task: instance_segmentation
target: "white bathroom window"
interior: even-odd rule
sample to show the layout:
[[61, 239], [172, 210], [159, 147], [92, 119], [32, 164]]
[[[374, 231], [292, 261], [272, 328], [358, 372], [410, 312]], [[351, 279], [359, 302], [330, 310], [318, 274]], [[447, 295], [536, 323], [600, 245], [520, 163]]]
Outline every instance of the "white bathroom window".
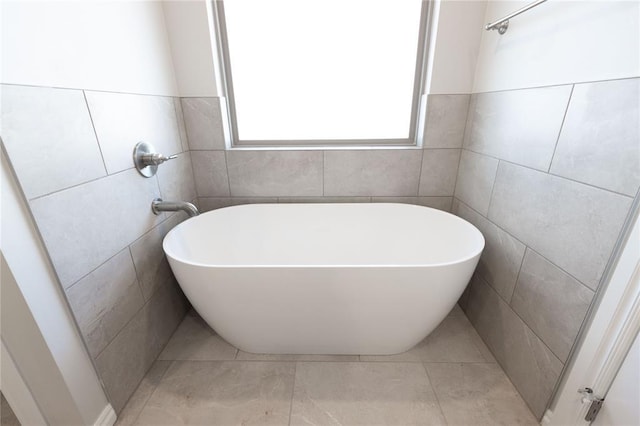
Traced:
[[429, 2], [420, 0], [228, 0], [214, 2], [214, 20], [216, 24], [231, 138], [233, 146], [368, 145], [416, 145], [423, 84]]

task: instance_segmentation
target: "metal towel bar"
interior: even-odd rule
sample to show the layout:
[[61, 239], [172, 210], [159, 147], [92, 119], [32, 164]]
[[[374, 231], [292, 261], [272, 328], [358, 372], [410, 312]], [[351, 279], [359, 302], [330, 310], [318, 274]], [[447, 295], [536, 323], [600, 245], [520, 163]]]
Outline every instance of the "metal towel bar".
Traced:
[[507, 31], [509, 24], [509, 20], [514, 17], [518, 15], [547, 1], [548, 0], [538, 0], [504, 17], [499, 20], [489, 23], [485, 26], [485, 30], [498, 30], [498, 33], [502, 35]]

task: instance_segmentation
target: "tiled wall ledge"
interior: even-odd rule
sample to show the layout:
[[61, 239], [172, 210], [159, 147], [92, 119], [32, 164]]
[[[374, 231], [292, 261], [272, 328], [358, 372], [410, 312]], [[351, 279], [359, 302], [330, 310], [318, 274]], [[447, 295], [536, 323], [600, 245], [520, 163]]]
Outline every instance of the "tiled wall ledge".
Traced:
[[[2, 85], [2, 139], [60, 280], [113, 406], [119, 412], [186, 312], [187, 304], [174, 279], [161, 248], [162, 237], [174, 226], [186, 217], [184, 213], [153, 215], [149, 207], [153, 198], [196, 200], [196, 194], [191, 163], [179, 99], [165, 97], [7, 85]], [[178, 158], [163, 165], [155, 177], [146, 180], [134, 170], [131, 155], [134, 145], [140, 141], [151, 142], [163, 154], [177, 154]]]
[[182, 103], [195, 178], [197, 194], [203, 210], [255, 201], [339, 202], [348, 200], [367, 201], [381, 201], [390, 196], [397, 201], [436, 206], [448, 210], [455, 185], [470, 95], [431, 95], [429, 99], [424, 150], [365, 149], [343, 150], [284, 150], [270, 149], [225, 151], [223, 139], [219, 102], [218, 98], [183, 98]]
[[460, 302], [468, 316], [535, 414], [541, 418], [563, 366], [570, 352], [640, 184], [640, 98], [640, 78], [472, 95], [452, 211], [477, 226], [485, 236], [486, 245], [475, 276]]

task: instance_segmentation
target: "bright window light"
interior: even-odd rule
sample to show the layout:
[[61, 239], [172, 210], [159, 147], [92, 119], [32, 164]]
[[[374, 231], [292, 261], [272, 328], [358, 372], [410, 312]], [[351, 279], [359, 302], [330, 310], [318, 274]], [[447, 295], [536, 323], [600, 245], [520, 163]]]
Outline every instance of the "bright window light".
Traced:
[[242, 141], [368, 140], [409, 139], [410, 134], [422, 0], [226, 0], [223, 6], [238, 139]]

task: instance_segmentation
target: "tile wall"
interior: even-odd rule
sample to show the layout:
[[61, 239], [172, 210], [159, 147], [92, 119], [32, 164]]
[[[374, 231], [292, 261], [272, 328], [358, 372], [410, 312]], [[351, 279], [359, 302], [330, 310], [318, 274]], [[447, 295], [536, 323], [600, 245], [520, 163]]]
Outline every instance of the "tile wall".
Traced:
[[450, 211], [463, 141], [464, 129], [470, 95], [430, 95], [424, 149], [407, 149], [312, 150], [245, 150], [225, 151], [219, 98], [182, 98], [182, 105], [191, 154], [199, 206], [205, 211], [226, 206], [246, 203], [305, 202], [398, 202], [424, 205]]
[[[179, 100], [165, 97], [26, 86], [2, 85], [2, 141], [30, 207], [58, 276], [114, 409], [119, 412], [184, 316], [188, 305], [171, 272], [161, 247], [161, 239], [174, 226], [187, 217], [182, 213], [153, 215], [149, 205], [154, 198], [195, 200], [196, 192]], [[162, 154], [177, 154], [178, 158], [161, 166], [156, 177], [145, 179], [133, 168], [132, 151], [138, 141], [151, 142]]]
[[485, 235], [486, 247], [475, 275], [461, 302], [469, 318], [537, 417], [541, 418], [593, 297], [640, 184], [640, 78], [475, 94], [471, 98], [452, 211], [477, 226]]

